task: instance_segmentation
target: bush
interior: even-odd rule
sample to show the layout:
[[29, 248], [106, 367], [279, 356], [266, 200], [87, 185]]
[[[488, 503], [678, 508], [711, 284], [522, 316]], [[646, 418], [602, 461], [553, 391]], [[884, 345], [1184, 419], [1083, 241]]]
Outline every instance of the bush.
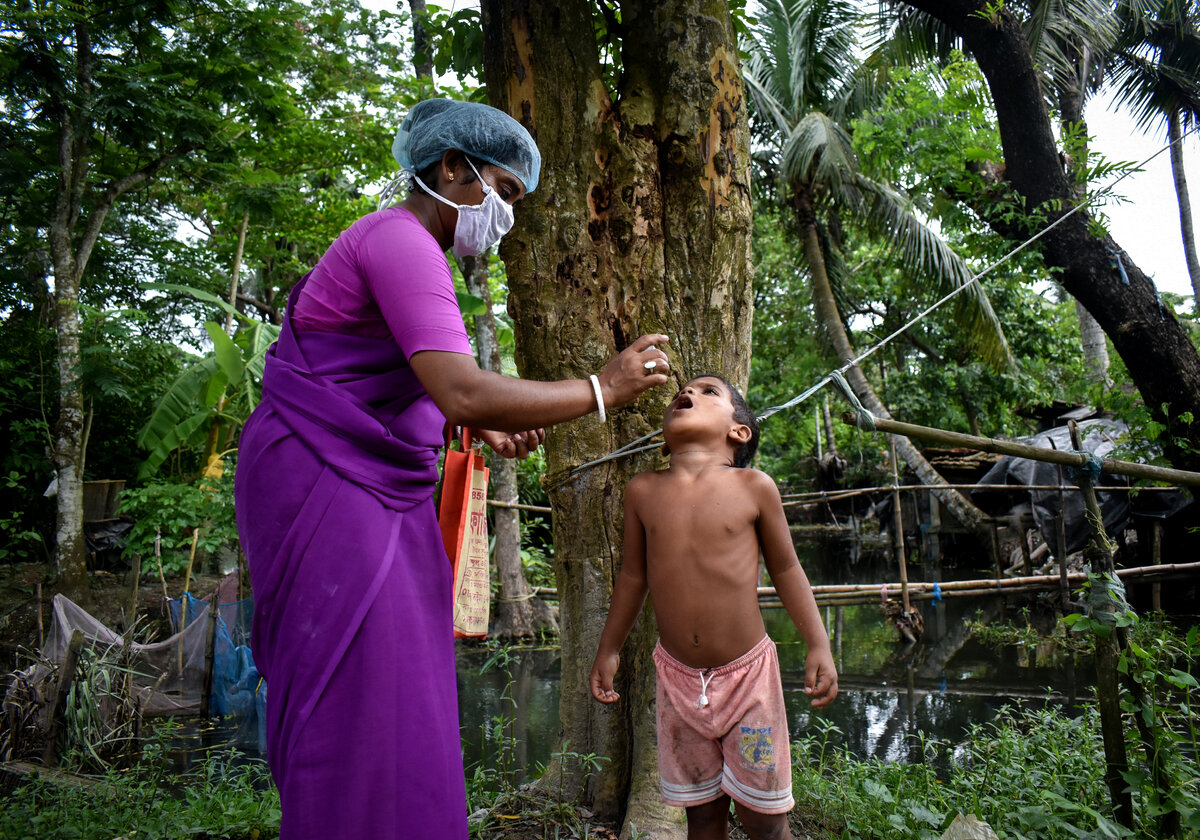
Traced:
[[121, 516], [133, 519], [134, 525], [127, 538], [125, 557], [141, 559], [143, 573], [156, 573], [154, 544], [156, 536], [161, 535], [161, 550], [164, 575], [181, 574], [186, 569], [194, 532], [198, 528], [197, 556], [209, 556], [223, 550], [237, 549], [238, 541], [233, 495], [234, 470], [228, 467], [219, 478], [204, 477], [197, 483], [158, 481], [122, 493], [119, 512]]

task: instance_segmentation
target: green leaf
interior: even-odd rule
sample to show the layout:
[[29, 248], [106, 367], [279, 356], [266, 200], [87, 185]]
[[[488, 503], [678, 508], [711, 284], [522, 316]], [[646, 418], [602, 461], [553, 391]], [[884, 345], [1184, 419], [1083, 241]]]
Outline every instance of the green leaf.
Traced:
[[472, 316], [484, 314], [486, 311], [486, 306], [485, 302], [482, 298], [462, 292], [456, 290], [455, 294], [461, 311], [464, 316]]
[[241, 350], [225, 332], [221, 325], [210, 321], [205, 323], [205, 329], [213, 340], [215, 356], [225, 373], [229, 385], [235, 386], [240, 383], [245, 372], [245, 365], [243, 361]]

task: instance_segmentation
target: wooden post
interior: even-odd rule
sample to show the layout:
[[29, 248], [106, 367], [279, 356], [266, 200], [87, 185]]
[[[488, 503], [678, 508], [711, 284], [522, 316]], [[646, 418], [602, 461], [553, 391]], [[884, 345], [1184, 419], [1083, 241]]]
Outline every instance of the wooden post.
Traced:
[[907, 620], [911, 610], [911, 606], [909, 598], [907, 568], [905, 552], [903, 522], [900, 492], [899, 494], [898, 461], [894, 439], [889, 436], [891, 447], [891, 456], [894, 484], [893, 488], [894, 522], [894, 541], [896, 556], [898, 561], [901, 586], [902, 607], [904, 612], [904, 619]]
[[187, 624], [187, 611], [190, 580], [198, 542], [199, 526], [193, 528], [193, 534], [188, 562], [186, 568], [183, 589], [180, 600], [181, 604], [179, 634], [180, 634], [178, 654], [178, 669], [182, 678], [184, 664], [183, 657], [183, 634]]
[[49, 725], [48, 742], [43, 753], [43, 763], [47, 766], [52, 766], [57, 759], [58, 737], [67, 701], [77, 668], [79, 655], [85, 639], [81, 630], [75, 630], [70, 639], [66, 655], [60, 669], [49, 711]]
[[823, 458], [821, 421], [820, 410], [820, 406], [814, 406], [814, 432], [815, 436], [818, 466]]
[[[1153, 525], [1152, 552], [1152, 561], [1155, 566], [1161, 565], [1162, 561], [1161, 552], [1163, 527], [1161, 522], [1156, 520]], [[1161, 612], [1162, 608], [1161, 599], [1161, 584], [1156, 582], [1152, 584], [1152, 609], [1156, 612]]]
[[203, 679], [200, 712], [201, 717], [209, 717], [214, 677], [215, 649], [215, 637], [218, 624], [220, 597], [220, 585], [213, 590], [208, 607], [208, 620], [206, 636], [204, 677]]
[[1003, 576], [1003, 572], [1000, 554], [1000, 547], [998, 531], [998, 526], [995, 520], [991, 520], [991, 550], [993, 558], [993, 563], [996, 574], [995, 578], [998, 585]]
[[843, 669], [844, 665], [843, 648], [844, 626], [844, 606], [835, 606], [835, 643], [834, 647], [836, 656], [836, 666], [839, 671]]
[[157, 530], [154, 541], [154, 551], [158, 572], [162, 586], [164, 600], [170, 599], [161, 559], [161, 532]]
[[1022, 566], [1024, 575], [1029, 576], [1033, 574], [1033, 570], [1028, 535], [1030, 532], [1023, 527], [1024, 524], [1022, 520], [1017, 528], [1022, 557]]
[[37, 603], [38, 646], [39, 651], [44, 647], [44, 625], [42, 595], [42, 585], [40, 581], [35, 584], [35, 592]]
[[[1111, 633], [1106, 637], [1096, 636], [1097, 695], [1106, 763], [1105, 777], [1117, 822], [1128, 828], [1133, 828], [1133, 801], [1124, 781], [1124, 773], [1129, 769], [1120, 701], [1117, 634]], [[1107, 575], [1115, 572], [1110, 542], [1104, 529], [1102, 516], [1090, 476], [1081, 469], [1077, 481], [1083, 494], [1088, 519], [1094, 530], [1090, 557], [1094, 559], [1094, 571]], [[1073, 449], [1079, 451], [1083, 448], [1076, 421], [1068, 421]], [[1111, 607], [1105, 605], [1102, 610], [1111, 611]]]
[[[1058, 464], [1056, 467], [1057, 473], [1059, 512], [1055, 525], [1056, 539], [1056, 553], [1058, 557], [1060, 581], [1060, 591], [1063, 614], [1067, 613], [1070, 608], [1070, 591], [1068, 575], [1066, 534], [1065, 523], [1065, 496], [1062, 488], [1063, 484], [1062, 467]], [[1053, 440], [1050, 444], [1053, 448]]]
[[130, 600], [128, 612], [126, 619], [126, 630], [127, 634], [131, 634], [136, 621], [140, 581], [140, 566], [141, 562], [140, 555], [136, 555], [134, 559], [134, 569], [132, 573], [132, 584], [130, 594]]

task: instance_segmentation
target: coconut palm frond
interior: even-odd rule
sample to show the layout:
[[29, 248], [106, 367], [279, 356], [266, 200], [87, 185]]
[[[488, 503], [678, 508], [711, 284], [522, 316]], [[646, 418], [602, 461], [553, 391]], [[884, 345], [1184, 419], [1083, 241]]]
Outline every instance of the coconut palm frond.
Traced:
[[927, 13], [916, 10], [904, 4], [879, 4], [865, 44], [868, 56], [864, 63], [883, 62], [889, 67], [906, 66], [930, 59], [940, 63], [948, 61], [955, 50], [963, 48], [961, 37], [947, 24]]
[[1106, 66], [1107, 78], [1114, 88], [1114, 98], [1120, 106], [1128, 108], [1140, 128], [1145, 129], [1177, 112], [1189, 123], [1200, 119], [1200, 14], [1193, 3], [1160, 1], [1147, 8], [1122, 7], [1120, 19], [1122, 29], [1120, 39]]
[[859, 174], [854, 183], [863, 198], [863, 218], [870, 230], [885, 237], [906, 270], [928, 281], [943, 295], [970, 282], [969, 286], [960, 297], [962, 302], [955, 310], [955, 320], [966, 332], [971, 342], [984, 360], [997, 369], [1016, 366], [1002, 326], [983, 287], [978, 283], [970, 283], [973, 273], [964, 261], [914, 212], [910, 202], [904, 197], [885, 185]]
[[758, 54], [752, 54], [745, 67], [744, 78], [755, 110], [771, 123], [778, 135], [786, 136], [794, 123], [784, 106], [760, 80], [763, 76], [758, 73]]
[[789, 133], [785, 142], [783, 153], [782, 177], [789, 182], [798, 181], [831, 186], [853, 179], [857, 166], [849, 134], [833, 120], [823, 113], [814, 111], [806, 115]]
[[1139, 129], [1144, 130], [1164, 121], [1167, 114], [1179, 110], [1190, 121], [1200, 119], [1200, 83], [1195, 75], [1188, 79], [1186, 72], [1176, 68], [1159, 66], [1152, 60], [1129, 53], [1123, 53], [1114, 57], [1109, 66], [1109, 76], [1114, 88], [1114, 101], [1117, 106], [1128, 110]]

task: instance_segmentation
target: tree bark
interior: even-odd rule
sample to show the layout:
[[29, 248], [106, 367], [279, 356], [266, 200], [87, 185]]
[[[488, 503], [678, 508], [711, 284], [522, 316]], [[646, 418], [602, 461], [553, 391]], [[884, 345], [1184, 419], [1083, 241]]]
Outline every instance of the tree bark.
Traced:
[[1184, 167], [1182, 137], [1179, 109], [1168, 114], [1168, 139], [1170, 143], [1170, 158], [1180, 218], [1181, 233], [1187, 268], [1194, 295], [1194, 306], [1200, 306], [1200, 260], [1198, 256], [1189, 195]]
[[1105, 335], [1098, 322], [1086, 309], [1079, 300], [1075, 300], [1075, 308], [1080, 331], [1081, 348], [1089, 382], [1106, 386], [1110, 385], [1111, 381], [1108, 376], [1109, 360]]
[[[810, 273], [815, 312], [838, 365], [848, 362], [857, 356], [844, 327], [828, 276], [816, 224], [813, 192], [809, 184], [793, 184], [795, 213], [801, 233], [802, 245]], [[984, 514], [956, 490], [947, 488], [932, 492], [966, 529], [981, 536], [985, 533], [983, 524]], [[894, 437], [897, 453], [925, 485], [934, 486], [948, 484], [908, 439], [898, 435]], [[875, 416], [892, 419], [861, 368], [855, 364], [846, 373], [846, 379], [864, 406]]]
[[432, 80], [433, 66], [432, 55], [429, 49], [426, 27], [426, 0], [408, 0], [412, 16], [414, 60], [414, 66], [418, 78]]
[[[750, 194], [748, 129], [734, 33], [725, 0], [670, 0], [660, 3], [626, 2], [608, 34], [620, 43], [622, 73], [616, 93], [606, 89], [596, 43], [594, 5], [581, 0], [483, 0], [485, 78], [492, 103], [510, 112], [531, 130], [543, 154], [542, 184], [517, 207], [517, 226], [501, 245], [510, 283], [509, 309], [518, 335], [517, 362], [523, 376], [541, 379], [588, 376], [641, 333], [665, 332], [676, 380], [705, 371], [721, 372], [743, 388], [748, 378], [751, 316]], [[597, 812], [657, 837], [681, 836], [680, 814], [662, 809], [657, 790], [651, 650], [657, 633], [647, 610], [625, 646], [617, 687], [623, 698], [612, 710], [591, 701], [586, 681], [619, 566], [623, 488], [632, 474], [660, 463], [652, 454], [612, 462], [572, 474], [570, 469], [658, 427], [670, 387], [654, 391], [599, 425], [595, 414], [548, 431], [549, 493], [554, 513], [563, 666], [560, 734], [573, 753], [597, 753], [612, 759], [585, 785], [582, 769], [568, 760], [555, 761], [544, 776], [547, 790], [581, 795]]]
[[[1076, 130], [1082, 139], [1082, 146], [1076, 150], [1076, 158], [1072, 160], [1064, 157], [1064, 167], [1074, 187], [1073, 194], [1074, 202], [1085, 198], [1086, 188], [1079, 176], [1081, 166], [1085, 163], [1088, 154], [1086, 121], [1084, 117], [1085, 81], [1089, 74], [1087, 54], [1078, 37], [1073, 38], [1063, 45], [1064, 51], [1071, 50], [1075, 73], [1059, 75], [1055, 80], [1059, 103], [1060, 135], [1066, 137], [1071, 130]], [[1075, 308], [1080, 334], [1081, 349], [1089, 382], [1107, 387], [1112, 384], [1108, 373], [1110, 363], [1104, 333], [1097, 321], [1077, 298]]]
[[[517, 509], [496, 507], [492, 509], [493, 521], [493, 555], [499, 583], [499, 592], [489, 633], [493, 637], [509, 639], [536, 636], [544, 632], [557, 633], [558, 627], [553, 608], [547, 601], [536, 598], [525, 577], [521, 555], [520, 517]], [[486, 310], [475, 317], [476, 345], [481, 367], [501, 373], [501, 359], [488, 279], [488, 260], [486, 256], [461, 258], [460, 265], [468, 292], [484, 301]], [[494, 456], [491, 460], [490, 494], [493, 499], [513, 503], [518, 502], [516, 461]]]
[[[59, 170], [54, 210], [47, 234], [54, 275], [57, 358], [59, 377], [59, 413], [54, 432], [53, 459], [57, 479], [55, 573], [59, 590], [74, 600], [90, 601], [83, 530], [83, 484], [84, 403], [79, 372], [80, 352], [79, 287], [87, 255], [77, 256], [73, 234], [79, 218], [87, 161], [90, 125], [76, 117], [65, 98], [56, 98]], [[90, 32], [82, 23], [76, 25], [76, 85], [85, 100], [91, 91], [92, 76]]]
[[[1200, 418], [1200, 356], [1170, 309], [1161, 305], [1154, 285], [1109, 236], [1093, 236], [1085, 213], [1076, 213], [1041, 239], [1045, 264], [1060, 269], [1059, 282], [1093, 314], [1119, 353], [1153, 418], [1167, 427], [1161, 438], [1166, 455], [1177, 468], [1200, 470], [1200, 424], [1184, 418]], [[934, 16], [960, 34], [986, 77], [996, 110], [1005, 161], [1005, 177], [1031, 210], [1043, 210], [1048, 225], [1073, 207], [1071, 185], [1061, 165], [1041, 87], [1041, 81], [1020, 24], [1009, 11], [972, 0], [907, 0], [907, 4]], [[1018, 229], [992, 218], [991, 227], [1007, 237], [1021, 241], [1034, 232], [1024, 227]]]

